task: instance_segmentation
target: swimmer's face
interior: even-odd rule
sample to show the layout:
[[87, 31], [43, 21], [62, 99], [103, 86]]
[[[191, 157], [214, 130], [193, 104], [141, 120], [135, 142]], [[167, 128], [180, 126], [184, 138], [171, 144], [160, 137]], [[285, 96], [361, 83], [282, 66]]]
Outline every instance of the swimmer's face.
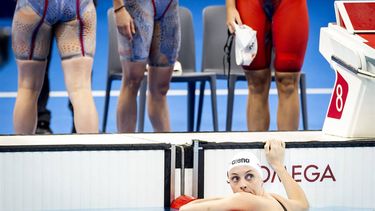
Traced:
[[262, 192], [262, 186], [263, 182], [260, 176], [257, 171], [253, 168], [249, 166], [236, 166], [231, 169], [228, 173], [228, 182], [230, 185], [234, 193], [241, 192], [246, 192], [251, 193], [255, 195], [260, 195]]

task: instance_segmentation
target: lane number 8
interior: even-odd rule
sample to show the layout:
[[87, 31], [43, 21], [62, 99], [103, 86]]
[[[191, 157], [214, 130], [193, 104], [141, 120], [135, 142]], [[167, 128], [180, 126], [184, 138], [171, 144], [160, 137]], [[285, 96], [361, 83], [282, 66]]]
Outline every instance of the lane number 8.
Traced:
[[341, 84], [338, 84], [335, 91], [336, 91], [336, 107], [337, 111], [341, 112], [343, 108], [343, 99], [342, 97], [343, 93], [343, 89]]

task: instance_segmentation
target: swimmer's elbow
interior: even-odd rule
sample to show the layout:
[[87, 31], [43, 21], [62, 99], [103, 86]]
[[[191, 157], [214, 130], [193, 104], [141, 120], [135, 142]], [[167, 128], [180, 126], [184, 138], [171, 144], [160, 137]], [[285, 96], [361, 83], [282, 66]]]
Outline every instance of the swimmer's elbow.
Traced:
[[294, 207], [295, 210], [302, 211], [308, 211], [310, 210], [310, 206], [308, 201], [305, 199], [303, 200], [293, 201], [295, 202], [291, 204], [295, 204], [291, 206]]
[[307, 200], [304, 204], [303, 202], [301, 206], [301, 211], [309, 211], [310, 207], [309, 203]]
[[198, 205], [199, 206], [189, 203], [187, 204], [186, 204], [179, 208], [179, 211], [190, 211], [199, 210], [203, 210], [201, 209], [202, 208], [196, 209], [200, 206]]

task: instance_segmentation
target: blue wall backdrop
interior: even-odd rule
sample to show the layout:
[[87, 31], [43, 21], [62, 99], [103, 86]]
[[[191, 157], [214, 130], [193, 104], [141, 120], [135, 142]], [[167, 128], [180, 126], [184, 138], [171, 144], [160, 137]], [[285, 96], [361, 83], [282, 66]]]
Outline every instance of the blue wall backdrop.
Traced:
[[[319, 34], [320, 28], [335, 20], [333, 4], [334, 0], [308, 0], [309, 17], [310, 25], [308, 48], [306, 54], [303, 70], [307, 76], [308, 98], [308, 108], [310, 129], [317, 130], [321, 130], [324, 120], [326, 111], [330, 98], [330, 94], [326, 89], [331, 89], [335, 80], [334, 71], [330, 69], [329, 65], [320, 54], [318, 50], [319, 46]], [[51, 127], [55, 133], [70, 133], [72, 118], [67, 106], [68, 99], [65, 95], [65, 88], [59, 55], [54, 45], [52, 53], [52, 60], [50, 72], [51, 87], [52, 95], [49, 101], [48, 106], [52, 113], [52, 120]], [[99, 0], [97, 11], [98, 16], [97, 37], [97, 47], [94, 64], [93, 85], [93, 90], [98, 91], [95, 98], [101, 126], [104, 100], [103, 93], [105, 86], [108, 46], [107, 45], [107, 28], [106, 11], [111, 7], [112, 1], [106, 0]], [[12, 53], [8, 62], [0, 67], [0, 134], [9, 134], [13, 133], [12, 124], [12, 115], [17, 87], [17, 68]], [[194, 20], [197, 62], [197, 69], [200, 70], [202, 46], [202, 11], [206, 6], [213, 5], [225, 5], [225, 0], [180, 0], [180, 5], [189, 8], [192, 12]], [[171, 114], [171, 123], [173, 131], [182, 131], [186, 130], [186, 97], [183, 95], [172, 95], [168, 97]], [[233, 130], [246, 130], [246, 121], [245, 117], [246, 105], [246, 95], [237, 95], [235, 102], [235, 110], [233, 120]], [[210, 102], [208, 97], [205, 98], [204, 114], [202, 124], [202, 130], [212, 130], [212, 122], [210, 114]], [[116, 132], [115, 119], [115, 112], [117, 100], [116, 96], [111, 98], [110, 110], [108, 122], [108, 132]], [[218, 95], [219, 109], [219, 118], [220, 130], [224, 130], [225, 124], [226, 95]], [[276, 120], [275, 116], [277, 100], [277, 95], [271, 94], [270, 99], [271, 113], [271, 130], [276, 130]], [[11, 18], [0, 18], [0, 27], [11, 27]], [[185, 90], [186, 86], [182, 84], [171, 84], [171, 90]], [[237, 89], [246, 89], [246, 85], [243, 81], [237, 84]], [[146, 119], [146, 131], [152, 131], [150, 123]], [[223, 89], [227, 88], [225, 82], [219, 82], [219, 88]], [[118, 90], [120, 83], [115, 83], [114, 90]]]

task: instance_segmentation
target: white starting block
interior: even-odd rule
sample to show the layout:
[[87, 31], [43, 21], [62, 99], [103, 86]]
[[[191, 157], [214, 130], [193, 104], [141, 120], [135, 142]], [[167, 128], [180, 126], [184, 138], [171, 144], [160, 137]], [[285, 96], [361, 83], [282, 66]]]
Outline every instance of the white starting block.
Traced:
[[328, 134], [349, 137], [375, 137], [375, 34], [375, 1], [335, 1], [335, 11], [337, 23], [329, 23], [328, 27], [321, 28], [319, 49], [321, 53], [330, 64], [336, 73], [336, 80], [323, 128], [323, 132]]

